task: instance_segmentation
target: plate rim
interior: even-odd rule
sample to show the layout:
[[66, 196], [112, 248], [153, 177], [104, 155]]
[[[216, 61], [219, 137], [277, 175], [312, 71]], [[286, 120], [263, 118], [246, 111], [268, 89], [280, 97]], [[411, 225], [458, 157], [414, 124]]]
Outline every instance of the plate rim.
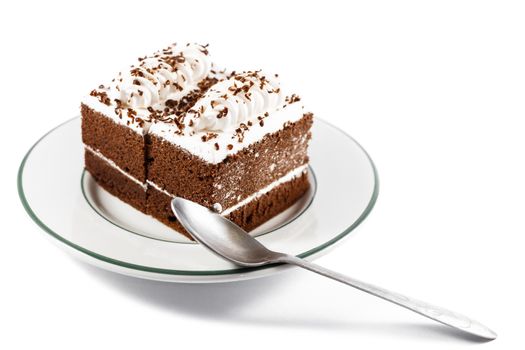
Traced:
[[[21, 161], [17, 174], [17, 188], [18, 194], [24, 208], [31, 219], [45, 232], [62, 243], [79, 252], [106, 263], [125, 268], [140, 271], [165, 275], [180, 276], [207, 276], [230, 275], [244, 274], [248, 272], [259, 271], [278, 266], [283, 264], [272, 264], [255, 267], [241, 267], [232, 269], [212, 270], [199, 270], [195, 271], [187, 270], [180, 270], [160, 268], [135, 264], [111, 258], [89, 250], [64, 238], [46, 225], [33, 211], [25, 195], [22, 181], [25, 165], [34, 148], [50, 134], [60, 127], [81, 117], [78, 115], [59, 124], [47, 132], [36, 141], [29, 149]], [[374, 188], [370, 199], [366, 207], [356, 220], [347, 228], [327, 241], [302, 253], [298, 254], [297, 257], [302, 258], [306, 258], [324, 250], [331, 246], [345, 237], [362, 223], [371, 212], [375, 205], [379, 194], [379, 178], [376, 166], [367, 151], [351, 136], [343, 130], [321, 118], [315, 117], [315, 119], [321, 121], [330, 127], [340, 132], [346, 137], [353, 141], [364, 154], [372, 167], [374, 180]]]

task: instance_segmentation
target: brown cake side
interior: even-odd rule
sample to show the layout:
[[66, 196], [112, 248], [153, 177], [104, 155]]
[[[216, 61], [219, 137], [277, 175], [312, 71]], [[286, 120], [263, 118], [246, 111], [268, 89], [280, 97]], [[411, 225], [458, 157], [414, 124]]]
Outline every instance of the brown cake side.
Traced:
[[148, 180], [169, 193], [186, 198], [209, 207], [216, 203], [225, 209], [232, 206], [295, 169], [308, 163], [307, 148], [308, 142], [311, 137], [310, 130], [313, 120], [312, 114], [305, 114], [301, 119], [293, 123], [288, 123], [283, 129], [267, 135], [260, 141], [245, 148], [239, 152], [228, 157], [218, 164], [211, 164], [175, 145], [162, 139], [155, 135], [149, 135], [147, 153]]
[[144, 187], [135, 182], [110, 165], [107, 161], [103, 159], [86, 149], [85, 152], [85, 168], [93, 177], [97, 183], [107, 191], [137, 209], [143, 212], [147, 212], [147, 204], [146, 197], [147, 193]]
[[84, 144], [101, 153], [107, 158], [114, 162], [117, 166], [144, 184], [146, 180], [145, 155], [145, 141], [143, 136], [127, 127], [116, 123], [111, 119], [83, 104], [81, 105], [82, 125], [82, 139]]
[[[226, 216], [229, 219], [247, 231], [251, 231], [293, 205], [308, 189], [310, 185], [308, 179], [307, 170], [305, 172], [291, 180], [277, 186], [268, 192], [260, 196], [235, 210]], [[148, 214], [191, 239], [191, 237], [177, 220], [171, 210], [170, 204], [172, 197], [152, 187], [148, 187], [147, 210]]]
[[306, 170], [304, 173], [288, 182], [282, 184], [252, 201], [232, 212], [226, 217], [247, 231], [250, 231], [254, 229], [287, 209], [303, 196], [310, 186], [308, 179], [308, 173]]

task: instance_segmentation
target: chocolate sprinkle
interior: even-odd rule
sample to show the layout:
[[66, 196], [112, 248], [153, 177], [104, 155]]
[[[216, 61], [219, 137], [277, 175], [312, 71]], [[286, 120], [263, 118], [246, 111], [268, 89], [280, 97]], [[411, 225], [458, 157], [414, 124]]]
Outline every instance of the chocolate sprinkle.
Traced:
[[[95, 97], [102, 103], [109, 106], [115, 106], [115, 112], [122, 120], [123, 112], [128, 116], [127, 124], [136, 123], [141, 127], [147, 122], [162, 122], [175, 125], [178, 129], [172, 132], [178, 135], [184, 135], [187, 126], [191, 127], [188, 135], [193, 135], [197, 130], [193, 129], [196, 120], [202, 117], [209, 108], [203, 104], [198, 107], [193, 107], [219, 79], [232, 79], [227, 91], [213, 91], [218, 97], [209, 102], [217, 119], [228, 118], [231, 112], [228, 107], [230, 102], [245, 104], [257, 97], [252, 91], [253, 87], [263, 90], [264, 93], [275, 94], [281, 93], [281, 89], [277, 87], [261, 73], [261, 70], [225, 73], [214, 69], [209, 69], [212, 75], [199, 82], [193, 91], [184, 91], [183, 87], [178, 82], [186, 82], [187, 78], [179, 69], [188, 62], [200, 62], [194, 58], [185, 57], [184, 53], [173, 49], [174, 44], [150, 56], [139, 57], [137, 65], [131, 67], [129, 73], [132, 77], [131, 84], [136, 86], [127, 91], [129, 86], [120, 84], [124, 77], [120, 72], [110, 87], [99, 85], [98, 89], [91, 91], [90, 95]], [[152, 98], [152, 105], [144, 107], [148, 113], [141, 112], [141, 117], [137, 116], [138, 112], [132, 108], [128, 108], [132, 98], [139, 96], [144, 96], [150, 97], [149, 92], [150, 83], [157, 86], [157, 89], [169, 89], [172, 93], [174, 89], [185, 92], [185, 96], [179, 99], [169, 99], [159, 102], [157, 98]], [[250, 120], [239, 124], [232, 137], [240, 143], [244, 140], [246, 132], [257, 123], [262, 127], [266, 124], [264, 120], [270, 114], [266, 112], [254, 121]], [[108, 96], [108, 89], [123, 90], [129, 98], [128, 100], [112, 99]], [[155, 77], [163, 71], [177, 72], [179, 79], [159, 79]], [[298, 95], [294, 94], [285, 97], [283, 108], [290, 104], [295, 103], [301, 100]], [[201, 136], [202, 142], [207, 142], [218, 137], [218, 133], [208, 132]], [[207, 45], [197, 47], [203, 54], [208, 55]], [[226, 144], [226, 149], [230, 150], [234, 148], [232, 144]], [[233, 95], [242, 97], [227, 101]], [[215, 141], [214, 146], [218, 151], [220, 145]], [[143, 98], [142, 104], [150, 99]], [[270, 77], [278, 78], [278, 73]], [[125, 84], [130, 84], [126, 78]]]
[[111, 105], [111, 101], [106, 92], [104, 91], [91, 90], [90, 95], [91, 96], [97, 97], [100, 102], [106, 105]]

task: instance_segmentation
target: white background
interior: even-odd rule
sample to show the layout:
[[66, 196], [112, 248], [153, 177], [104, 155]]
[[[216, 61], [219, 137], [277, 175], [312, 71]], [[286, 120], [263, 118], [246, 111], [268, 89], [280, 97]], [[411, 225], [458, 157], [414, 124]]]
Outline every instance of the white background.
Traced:
[[[265, 1], [239, 3], [191, 1], [156, 4], [151, 1], [116, 3], [101, 1], [56, 3], [11, 1], [0, 4], [0, 88], [2, 128], [2, 206], [0, 348], [125, 348], [231, 348], [346, 348], [461, 349], [475, 346], [493, 350], [523, 347], [524, 280], [525, 116], [525, 10], [518, 2], [494, 1], [421, 1], [340, 3]], [[274, 277], [239, 283], [211, 285], [184, 285], [149, 282], [112, 274], [78, 263], [48, 242], [44, 234], [24, 212], [16, 192], [16, 171], [25, 151], [46, 131], [77, 114], [80, 97], [137, 58], [175, 41], [210, 43], [210, 52], [217, 62], [240, 68], [263, 68], [280, 73], [318, 116], [336, 124], [356, 138], [369, 152], [376, 163], [381, 181], [379, 200], [372, 213], [350, 238], [318, 262], [325, 266], [464, 313], [489, 325], [500, 334], [498, 340], [482, 344], [388, 303], [304, 271], [295, 270]]]

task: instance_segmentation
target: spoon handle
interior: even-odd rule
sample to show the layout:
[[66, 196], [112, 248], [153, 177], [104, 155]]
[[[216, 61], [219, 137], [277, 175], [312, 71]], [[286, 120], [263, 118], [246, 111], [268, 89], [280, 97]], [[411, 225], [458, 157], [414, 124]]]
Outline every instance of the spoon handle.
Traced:
[[370, 294], [399, 305], [426, 317], [465, 332], [491, 341], [497, 337], [496, 333], [480, 323], [460, 314], [403, 295], [383, 288], [372, 285], [344, 275], [307, 261], [294, 256], [286, 255], [280, 259], [280, 262], [288, 263], [298, 266], [348, 285]]

